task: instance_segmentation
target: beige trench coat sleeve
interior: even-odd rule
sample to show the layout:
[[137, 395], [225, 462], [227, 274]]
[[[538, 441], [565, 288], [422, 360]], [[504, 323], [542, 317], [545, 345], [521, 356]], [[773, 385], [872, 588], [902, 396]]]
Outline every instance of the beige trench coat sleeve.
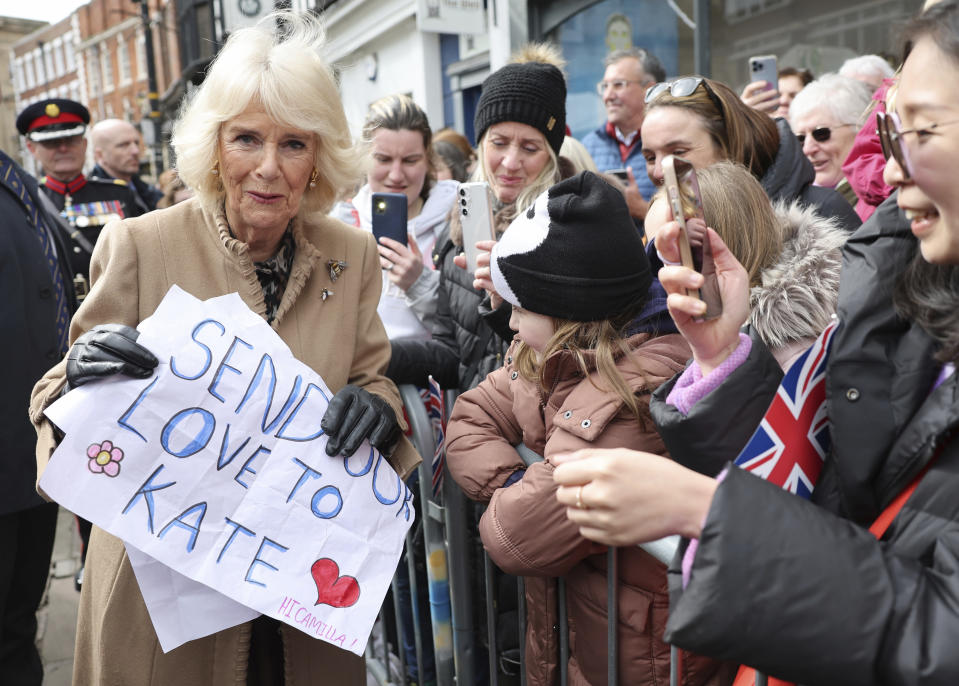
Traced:
[[[407, 428], [401, 402], [395, 384], [384, 375], [390, 359], [391, 349], [386, 332], [377, 312], [382, 286], [382, 275], [376, 243], [372, 234], [368, 234], [362, 269], [363, 281], [360, 309], [357, 318], [357, 340], [349, 382], [381, 397], [393, 408], [402, 430]], [[405, 480], [422, 459], [409, 440], [402, 437], [389, 461], [394, 468]]]
[[[94, 286], [72, 319], [70, 329], [70, 344], [96, 324], [117, 323], [135, 327], [140, 321], [136, 246], [125, 227], [117, 222], [107, 225], [100, 236], [91, 261], [91, 279]], [[52, 423], [45, 418], [43, 411], [59, 397], [66, 382], [66, 361], [63, 360], [47, 372], [34, 387], [29, 410], [31, 420], [37, 430], [38, 438], [36, 452], [38, 481], [57, 445]], [[107, 264], [111, 265], [109, 272], [105, 271]]]

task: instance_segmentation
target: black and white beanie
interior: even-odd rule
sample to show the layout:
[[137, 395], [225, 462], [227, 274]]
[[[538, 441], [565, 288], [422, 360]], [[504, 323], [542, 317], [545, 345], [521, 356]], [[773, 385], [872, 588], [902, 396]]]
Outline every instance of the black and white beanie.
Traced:
[[508, 63], [487, 77], [483, 84], [481, 96], [474, 115], [474, 128], [476, 140], [480, 141], [489, 127], [500, 122], [517, 122], [531, 126], [541, 132], [554, 152], [558, 155], [565, 136], [566, 124], [566, 83], [562, 73], [555, 65], [539, 62]]
[[538, 314], [578, 321], [597, 321], [611, 318], [626, 311], [637, 311], [645, 303], [652, 280], [651, 270], [640, 235], [632, 220], [622, 193], [594, 173], [585, 171], [556, 184], [540, 195], [529, 209], [516, 217], [491, 252], [491, 275], [496, 291], [511, 304]]

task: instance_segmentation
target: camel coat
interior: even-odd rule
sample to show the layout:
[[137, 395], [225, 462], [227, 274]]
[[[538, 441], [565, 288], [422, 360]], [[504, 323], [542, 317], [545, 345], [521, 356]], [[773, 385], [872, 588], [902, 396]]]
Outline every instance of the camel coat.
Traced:
[[[381, 289], [380, 270], [372, 235], [319, 214], [294, 220], [295, 256], [287, 286], [272, 326], [300, 360], [320, 374], [333, 392], [351, 382], [386, 399], [402, 419], [401, 404], [395, 387], [384, 375], [391, 349], [376, 311]], [[222, 210], [211, 214], [194, 199], [167, 209], [108, 225], [99, 239], [91, 264], [92, 290], [71, 322], [71, 341], [98, 323], [119, 323], [134, 326], [151, 315], [174, 283], [201, 300], [237, 291], [252, 311], [265, 316], [265, 302], [246, 244], [231, 237]], [[74, 668], [74, 685], [108, 686], [221, 686], [246, 684], [250, 625], [244, 624], [189, 643], [163, 654], [121, 541], [95, 526], [90, 542], [81, 597]], [[318, 683], [365, 684], [363, 659], [283, 624], [286, 682], [289, 686]], [[42, 416], [43, 409], [58, 397], [65, 382], [65, 362], [59, 363], [36, 384], [29, 413], [38, 430], [37, 471], [41, 475], [56, 445], [52, 427]], [[420, 460], [412, 446], [404, 438], [390, 462], [405, 477]], [[343, 260], [348, 264], [335, 282], [331, 279], [328, 261]]]

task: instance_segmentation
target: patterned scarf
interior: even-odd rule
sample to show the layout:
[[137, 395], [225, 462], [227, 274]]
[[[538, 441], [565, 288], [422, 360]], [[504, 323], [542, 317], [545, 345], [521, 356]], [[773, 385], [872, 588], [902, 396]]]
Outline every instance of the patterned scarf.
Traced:
[[267, 321], [272, 323], [281, 302], [291, 272], [295, 251], [295, 244], [291, 223], [282, 237], [278, 251], [273, 257], [261, 262], [254, 262], [255, 270], [263, 292], [266, 307]]

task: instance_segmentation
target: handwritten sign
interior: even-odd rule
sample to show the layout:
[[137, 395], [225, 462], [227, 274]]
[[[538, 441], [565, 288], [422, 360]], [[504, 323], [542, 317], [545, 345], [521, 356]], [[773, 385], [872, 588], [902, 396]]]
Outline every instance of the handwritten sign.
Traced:
[[332, 394], [318, 374], [296, 359], [275, 332], [234, 294], [202, 302], [174, 286], [151, 317], [140, 324], [140, 342], [161, 360], [154, 376], [143, 381], [116, 376], [75, 389], [49, 408], [46, 415], [66, 434], [39, 483], [51, 498], [187, 578], [211, 588], [231, 600], [357, 654], [361, 655], [399, 558], [413, 515], [412, 494], [386, 460], [366, 442], [351, 458], [328, 458], [320, 422]]

